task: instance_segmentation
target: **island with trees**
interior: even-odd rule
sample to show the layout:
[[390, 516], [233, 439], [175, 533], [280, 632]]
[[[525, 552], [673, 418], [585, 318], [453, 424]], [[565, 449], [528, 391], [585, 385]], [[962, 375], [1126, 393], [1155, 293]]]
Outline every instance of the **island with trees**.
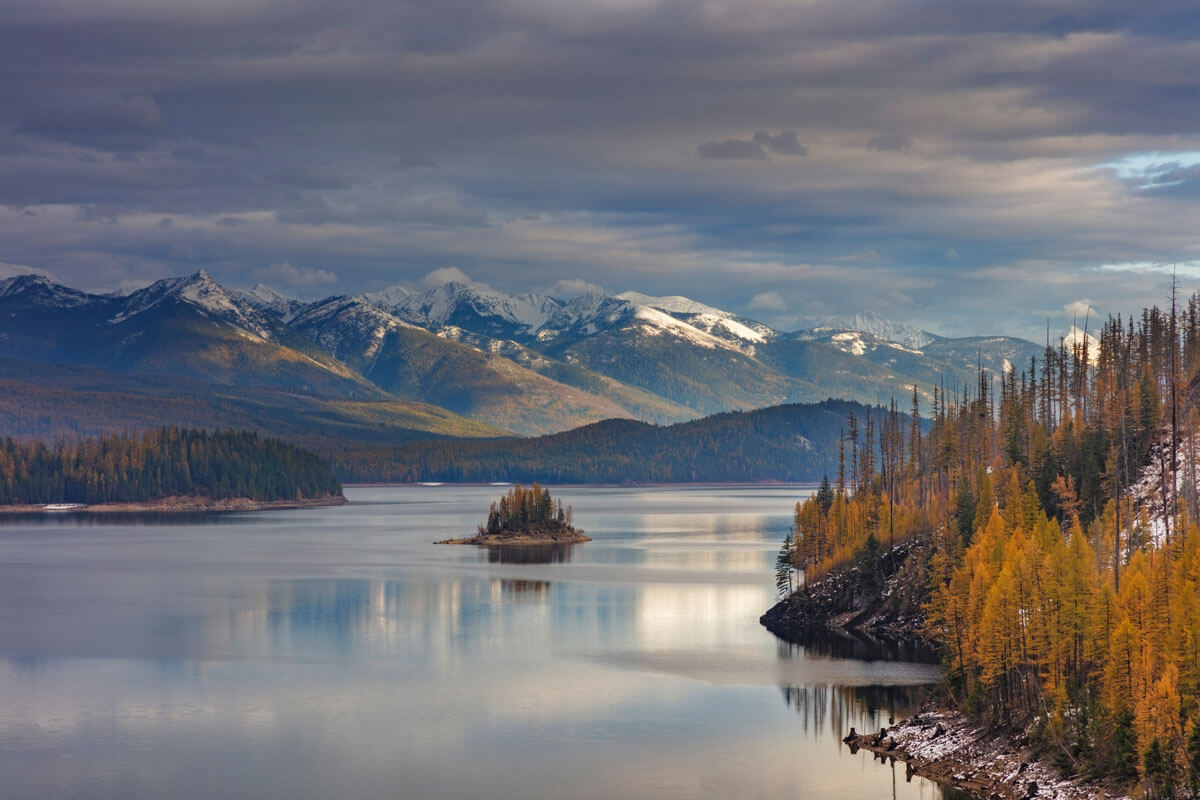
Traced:
[[7, 437], [0, 441], [0, 511], [181, 511], [246, 510], [344, 504], [343, 488], [325, 461], [309, 451], [249, 432], [217, 432], [169, 427], [119, 435], [62, 439], [50, 445], [41, 440], [23, 441]]
[[515, 486], [500, 500], [491, 504], [486, 525], [479, 525], [474, 536], [437, 542], [441, 544], [470, 544], [484, 546], [567, 544], [587, 542], [591, 539], [572, 525], [572, 510], [551, 497], [548, 490], [536, 483], [529, 487]]

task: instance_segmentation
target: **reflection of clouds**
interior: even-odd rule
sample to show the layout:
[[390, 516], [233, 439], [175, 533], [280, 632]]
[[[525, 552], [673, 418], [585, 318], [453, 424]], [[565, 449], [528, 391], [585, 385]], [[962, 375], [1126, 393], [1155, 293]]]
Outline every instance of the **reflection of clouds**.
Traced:
[[[762, 587], [746, 586], [665, 585], [653, 584], [642, 588], [638, 593], [637, 625], [635, 646], [650, 650], [680, 647], [695, 649], [713, 649], [747, 644], [744, 630], [730, 624], [731, 620], [755, 620], [770, 599], [770, 592]], [[755, 630], [753, 639], [760, 638]]]
[[[174, 529], [168, 541], [95, 544], [76, 571], [0, 569], [0, 584], [33, 600], [29, 635], [0, 640], [9, 653], [41, 648], [42, 658], [0, 661], [0, 784], [15, 797], [83, 795], [93, 798], [174, 796], [377, 797], [559, 798], [567, 786], [576, 798], [738, 796], [820, 796], [833, 759], [850, 758], [830, 740], [800, 747], [797, 711], [779, 702], [779, 688], [923, 680], [906, 665], [853, 662], [795, 651], [786, 659], [756, 620], [773, 596], [762, 566], [754, 521], [738, 533], [735, 514], [701, 532], [593, 542], [574, 550], [570, 564], [491, 563], [466, 549], [434, 548], [431, 519], [463, 500], [459, 493], [369, 490], [371, 498], [439, 496], [433, 511], [413, 501], [401, 517], [383, 505], [356, 508], [369, 533], [359, 540], [333, 512], [265, 517], [256, 537], [229, 525], [231, 539], [212, 539], [218, 529]], [[838, 764], [834, 797], [880, 796], [885, 776], [851, 759]], [[57, 557], [36, 536], [22, 546], [51, 565]], [[96, 570], [97, 563], [120, 563], [121, 572]], [[182, 566], [169, 558], [183, 547]]]

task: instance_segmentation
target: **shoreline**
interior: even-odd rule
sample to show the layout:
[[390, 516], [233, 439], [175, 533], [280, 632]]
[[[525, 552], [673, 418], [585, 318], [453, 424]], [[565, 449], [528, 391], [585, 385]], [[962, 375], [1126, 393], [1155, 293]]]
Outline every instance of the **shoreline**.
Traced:
[[[958, 711], [927, 708], [878, 732], [859, 733], [853, 730], [842, 740], [852, 751], [867, 750], [884, 760], [891, 758], [906, 762], [906, 778], [916, 775], [981, 798], [1001, 800], [1026, 800], [1034, 797], [1055, 800], [1115, 800], [1128, 797], [1101, 782], [1066, 777], [1016, 732], [999, 732], [985, 728]], [[820, 631], [852, 637], [868, 637], [896, 643], [918, 641], [935, 648], [936, 644], [920, 633], [925, 618], [921, 609], [926, 599], [920, 592], [906, 594], [905, 589], [920, 579], [927, 552], [925, 544], [915, 541], [897, 544], [882, 554], [872, 581], [864, 581], [863, 566], [857, 564], [825, 576], [783, 598], [760, 617], [760, 624], [782, 641], [801, 641], [805, 635]]]
[[[636, 482], [614, 483], [547, 483], [543, 485], [561, 488], [698, 488], [707, 487], [736, 488], [740, 487], [753, 488], [819, 487], [819, 481], [800, 481], [792, 482], [772, 480], [757, 481], [703, 482], [656, 482], [642, 483]], [[517, 481], [482, 482], [413, 481], [409, 482], [352, 482], [342, 484], [346, 488], [400, 488], [479, 487], [502, 488], [517, 485]]]
[[460, 545], [472, 545], [486, 547], [557, 545], [570, 545], [593, 541], [582, 530], [572, 528], [560, 531], [545, 531], [513, 532], [497, 534], [489, 534], [435, 541], [434, 544]]
[[340, 506], [348, 502], [344, 495], [328, 495], [322, 497], [285, 500], [255, 500], [248, 498], [232, 498], [216, 499], [198, 496], [175, 496], [142, 502], [108, 503], [85, 505], [76, 508], [58, 509], [47, 509], [45, 504], [0, 505], [0, 514], [26, 514], [49, 515], [128, 513], [190, 513], [277, 510]]
[[860, 749], [870, 751], [882, 760], [893, 758], [906, 763], [906, 779], [916, 775], [981, 798], [996, 798], [1000, 800], [1025, 800], [1036, 797], [1051, 800], [1129, 800], [1128, 795], [1115, 791], [1102, 783], [1063, 776], [1057, 768], [1040, 760], [1030, 747], [1014, 735], [989, 732], [955, 711], [937, 710], [917, 713], [877, 733], [858, 734], [852, 729], [843, 741], [854, 754]]

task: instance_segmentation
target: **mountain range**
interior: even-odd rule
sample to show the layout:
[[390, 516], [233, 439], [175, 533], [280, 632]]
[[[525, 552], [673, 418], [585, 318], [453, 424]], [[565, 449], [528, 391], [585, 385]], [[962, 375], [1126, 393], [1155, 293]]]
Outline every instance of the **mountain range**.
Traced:
[[[249, 291], [227, 289], [202, 270], [191, 276], [167, 279], [130, 293], [92, 294], [58, 284], [45, 275], [22, 275], [0, 280], [0, 411], [15, 431], [94, 433], [120, 425], [155, 424], [155, 409], [176, 416], [163, 423], [244, 418], [269, 429], [275, 419], [311, 434], [366, 442], [410, 440], [422, 433], [475, 436], [547, 434], [614, 417], [668, 424], [719, 412], [838, 398], [873, 404], [895, 400], [906, 409], [914, 389], [927, 401], [935, 387], [975, 386], [980, 369], [994, 377], [1040, 356], [1044, 347], [1013, 337], [947, 338], [867, 314], [789, 333], [684, 297], [589, 293], [566, 300], [539, 294], [508, 294], [476, 284], [451, 282], [420, 292], [400, 285], [374, 293], [300, 302], [260, 285]], [[132, 419], [128, 413], [128, 397], [159, 398]], [[19, 397], [38, 388], [39, 407], [23, 407]], [[103, 409], [105, 397], [114, 405], [109, 424]]]

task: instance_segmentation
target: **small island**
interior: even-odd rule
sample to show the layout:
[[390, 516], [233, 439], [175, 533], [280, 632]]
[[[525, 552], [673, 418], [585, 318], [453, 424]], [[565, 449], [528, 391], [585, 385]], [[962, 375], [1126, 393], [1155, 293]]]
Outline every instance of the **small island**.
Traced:
[[524, 488], [519, 484], [513, 487], [506, 496], [491, 504], [486, 525], [479, 525], [474, 536], [437, 542], [439, 544], [469, 544], [492, 547], [497, 546], [561, 544], [571, 544], [591, 541], [582, 531], [572, 526], [572, 509], [564, 508], [560, 500], [552, 499], [548, 491], [535, 482], [532, 487]]

